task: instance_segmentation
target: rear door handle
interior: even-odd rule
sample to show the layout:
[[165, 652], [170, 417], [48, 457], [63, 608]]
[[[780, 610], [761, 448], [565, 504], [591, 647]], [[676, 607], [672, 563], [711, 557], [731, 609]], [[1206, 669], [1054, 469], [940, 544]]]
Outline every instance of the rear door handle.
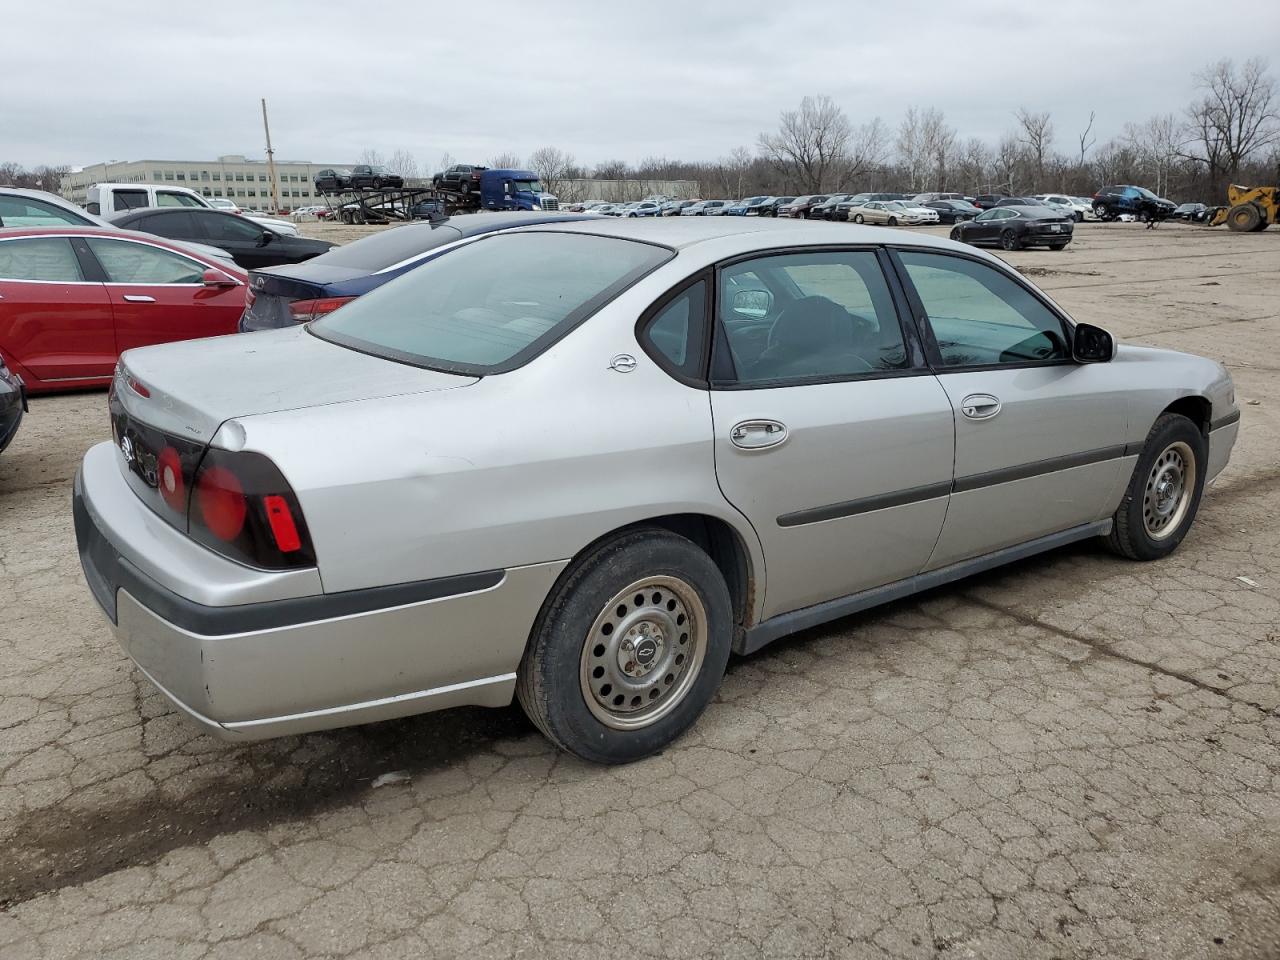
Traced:
[[735, 446], [745, 449], [761, 449], [775, 446], [787, 440], [788, 432], [784, 424], [773, 420], [747, 420], [734, 425], [731, 431], [731, 440]]
[[124, 301], [136, 303], [152, 303], [156, 302], [154, 297], [147, 295], [133, 295], [125, 294], [122, 298]]
[[961, 410], [964, 416], [970, 419], [977, 420], [989, 419], [997, 415], [1002, 409], [1001, 401], [996, 397], [984, 394], [973, 394], [964, 398], [961, 405]]

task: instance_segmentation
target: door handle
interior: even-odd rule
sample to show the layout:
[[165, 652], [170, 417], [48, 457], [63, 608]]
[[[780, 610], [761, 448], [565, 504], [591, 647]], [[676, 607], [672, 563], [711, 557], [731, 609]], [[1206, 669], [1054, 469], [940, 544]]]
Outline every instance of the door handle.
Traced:
[[732, 443], [739, 448], [748, 449], [761, 449], [775, 446], [785, 441], [788, 435], [787, 428], [781, 422], [770, 420], [747, 420], [734, 425], [730, 434]]
[[977, 420], [989, 419], [997, 415], [1002, 409], [1001, 401], [994, 396], [983, 394], [973, 394], [962, 399], [961, 410], [964, 416], [970, 419]]
[[131, 295], [127, 294], [122, 297], [124, 301], [136, 303], [152, 303], [156, 302], [154, 297], [146, 295]]

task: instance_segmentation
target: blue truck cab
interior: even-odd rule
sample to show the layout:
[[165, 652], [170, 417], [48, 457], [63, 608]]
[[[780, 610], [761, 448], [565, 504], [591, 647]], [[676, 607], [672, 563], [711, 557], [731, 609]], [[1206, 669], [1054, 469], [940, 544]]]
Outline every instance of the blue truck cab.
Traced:
[[508, 169], [489, 169], [482, 172], [480, 176], [481, 207], [488, 210], [523, 210], [534, 211], [559, 209], [558, 200], [554, 195], [545, 192], [536, 174], [528, 170]]

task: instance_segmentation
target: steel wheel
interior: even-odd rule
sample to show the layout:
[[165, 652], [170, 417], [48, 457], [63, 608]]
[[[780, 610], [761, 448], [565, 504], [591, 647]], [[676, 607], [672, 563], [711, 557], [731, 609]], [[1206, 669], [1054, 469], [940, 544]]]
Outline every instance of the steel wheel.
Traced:
[[621, 730], [635, 730], [656, 723], [680, 705], [699, 675], [707, 645], [707, 614], [696, 590], [682, 579], [669, 576], [651, 576], [635, 582], [612, 597], [599, 614], [584, 641], [580, 661], [580, 686], [590, 712], [606, 726]]
[[1153, 540], [1163, 540], [1179, 527], [1189, 508], [1196, 484], [1196, 461], [1190, 447], [1182, 441], [1176, 441], [1165, 448], [1155, 461], [1146, 481], [1143, 503], [1143, 518], [1146, 531]]

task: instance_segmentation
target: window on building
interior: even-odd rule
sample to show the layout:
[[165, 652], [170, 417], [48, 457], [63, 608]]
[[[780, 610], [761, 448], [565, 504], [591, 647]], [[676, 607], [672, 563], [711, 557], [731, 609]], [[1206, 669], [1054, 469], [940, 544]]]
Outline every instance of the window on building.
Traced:
[[222, 197], [222, 188], [214, 188], [212, 195], [216, 197]]
[[249, 189], [247, 193], [249, 197], [256, 197], [257, 193], [255, 189]]
[[265, 174], [259, 174], [258, 177], [259, 182], [266, 182], [267, 178]]
[[235, 180], [239, 182], [243, 182], [245, 178], [244, 173], [235, 173]]
[[179, 171], [176, 175], [176, 179], [180, 181], [185, 181], [186, 177], [184, 172]]
[[163, 175], [161, 171], [154, 171], [153, 176], [154, 180], [159, 181], [163, 180]]
[[207, 182], [210, 180], [210, 176], [209, 171], [201, 171], [201, 177], [200, 177], [202, 181]]
[[221, 172], [214, 172], [212, 175], [212, 179], [215, 181], [221, 181]]
[[174, 181], [174, 175], [173, 171], [164, 171], [164, 179], [167, 181]]

